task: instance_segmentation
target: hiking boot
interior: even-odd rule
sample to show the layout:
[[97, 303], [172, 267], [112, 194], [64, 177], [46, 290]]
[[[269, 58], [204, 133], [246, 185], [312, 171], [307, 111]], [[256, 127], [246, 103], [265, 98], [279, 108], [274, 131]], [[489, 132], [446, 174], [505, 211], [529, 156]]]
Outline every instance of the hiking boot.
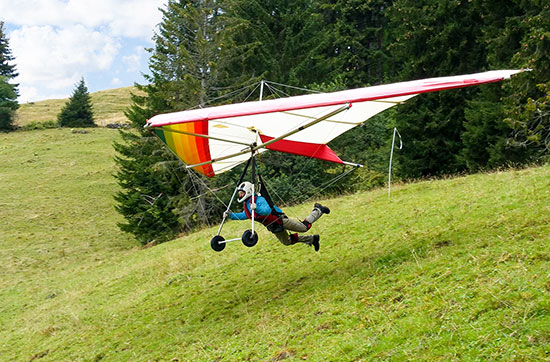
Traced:
[[316, 252], [319, 251], [320, 247], [320, 242], [319, 244], [320, 236], [316, 234], [314, 235], [313, 236], [313, 240], [311, 244], [312, 245], [313, 245]]
[[320, 210], [323, 214], [330, 214], [330, 210], [329, 208], [318, 203], [315, 203], [314, 206], [314, 208], [316, 208]]

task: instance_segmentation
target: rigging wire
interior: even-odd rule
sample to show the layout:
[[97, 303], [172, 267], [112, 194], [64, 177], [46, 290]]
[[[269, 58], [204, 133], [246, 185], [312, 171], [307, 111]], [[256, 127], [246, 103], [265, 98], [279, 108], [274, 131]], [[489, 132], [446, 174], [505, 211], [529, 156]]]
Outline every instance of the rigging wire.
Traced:
[[[314, 191], [310, 194], [310, 196], [304, 199], [298, 199], [300, 203], [304, 203], [310, 200], [315, 196], [319, 194], [350, 174], [355, 171], [359, 167], [353, 167], [353, 168], [341, 173], [328, 181], [324, 184], [313, 188]], [[291, 206], [288, 203], [284, 201], [282, 197], [278, 194], [276, 190], [267, 185], [267, 183], [264, 178], [265, 187], [269, 189], [279, 200], [282, 207], [287, 208]], [[296, 215], [291, 215], [296, 218]]]
[[[207, 105], [219, 100], [229, 98], [242, 93], [251, 88], [254, 87], [242, 102], [245, 102], [251, 97], [261, 84], [261, 82], [255, 82], [247, 85], [223, 95], [213, 98], [209, 100], [203, 104], [199, 104], [189, 108], [186, 110], [201, 108], [205, 105]], [[298, 87], [275, 82], [271, 81], [263, 81], [264, 83], [272, 93], [275, 96], [281, 98], [281, 93], [286, 97], [291, 96], [283, 91], [272, 86], [274, 85], [298, 90], [313, 93], [322, 93], [322, 92], [305, 88]]]
[[[243, 87], [220, 96], [211, 99], [205, 103], [203, 104], [206, 105], [210, 104], [218, 100], [232, 97], [239, 94], [243, 93], [248, 89], [255, 86], [255, 89], [249, 94], [252, 94], [258, 86], [255, 82], [251, 84]], [[202, 109], [203, 105], [199, 104], [187, 109], [188, 110], [196, 109], [201, 107]], [[248, 99], [249, 95], [246, 99]]]
[[287, 85], [271, 81], [265, 81], [266, 83], [270, 83], [279, 86], [281, 86], [294, 89], [300, 90], [308, 92], [317, 93], [323, 93], [320, 91], [312, 90], [310, 89], [297, 87], [295, 86]]
[[259, 84], [256, 84], [256, 86], [248, 95], [243, 101], [242, 103], [246, 102], [252, 95], [256, 90], [257, 89], [260, 87], [261, 83], [257, 83]]
[[[199, 202], [195, 203], [195, 207], [193, 211], [201, 212], [203, 218], [206, 222], [208, 226], [210, 226], [210, 222], [208, 220], [205, 207], [204, 202], [201, 202], [201, 198], [199, 198]], [[197, 187], [197, 185], [191, 176], [190, 178], [192, 185], [192, 187], [196, 195], [197, 194], [201, 195], [203, 194], [200, 188], [201, 183], [205, 186], [201, 179], [200, 181], [199, 179], [199, 187]], [[188, 221], [189, 219], [193, 213], [191, 213], [187, 219]], [[186, 169], [188, 173], [191, 173], [191, 171], [187, 169]]]
[[[314, 93], [322, 93], [322, 92], [314, 90], [287, 85], [280, 83], [268, 81], [264, 81], [263, 83], [271, 93], [276, 97], [282, 98], [281, 94], [288, 97], [290, 95], [278, 88], [273, 85]], [[301, 201], [302, 202], [308, 201], [316, 195], [324, 191], [357, 169], [359, 167], [353, 167], [353, 168], [342, 173], [331, 179], [324, 184], [314, 188], [312, 192], [309, 197]], [[286, 208], [289, 206], [276, 191], [271, 189], [271, 187], [268, 187], [267, 183], [264, 179], [265, 187], [270, 189], [280, 201], [282, 206]], [[258, 87], [261, 83], [257, 86], [256, 86], [247, 99], [255, 92]], [[261, 166], [261, 159], [258, 154], [257, 158]]]
[[[223, 200], [214, 192], [219, 190], [224, 189], [230, 185], [227, 185], [216, 189], [215, 191], [210, 188], [196, 173], [186, 168], [186, 169], [189, 173], [193, 177], [202, 184], [204, 188], [212, 194], [220, 203], [226, 207], [228, 207], [227, 206]], [[194, 197], [193, 199], [195, 199], [203, 196], [207, 193], [201, 193], [201, 194]]]
[[272, 86], [268, 83], [265, 83], [267, 88], [271, 91], [271, 93], [277, 97], [281, 98], [280, 93], [287, 97], [290, 95]]
[[[195, 181], [198, 181], [203, 190], [210, 192], [220, 203], [226, 207], [229, 207], [225, 203], [215, 192], [228, 187], [228, 185], [213, 190], [197, 175], [192, 170], [185, 168], [189, 175], [191, 175], [192, 187], [197, 195], [190, 200], [201, 199], [207, 192], [199, 192]], [[298, 87], [270, 81], [263, 81], [263, 82], [272, 95], [278, 98], [291, 96], [289, 94], [274, 86], [289, 88], [312, 93], [322, 93], [322, 92], [305, 88]], [[261, 84], [261, 82], [256, 82], [240, 88], [218, 97], [212, 99], [204, 104], [209, 104], [218, 100], [228, 98], [243, 93], [253, 87], [254, 87], [242, 102], [246, 102], [256, 91]], [[318, 187], [313, 188], [314, 192], [312, 192], [308, 198], [301, 202], [305, 202], [309, 200], [317, 194], [322, 192], [355, 170], [357, 166], [352, 169], [344, 172]], [[273, 191], [284, 207], [289, 206], [275, 190]], [[204, 215], [206, 215], [206, 211], [201, 202], [200, 205], [196, 205], [196, 207], [200, 207]], [[198, 105], [188, 109], [202, 108], [202, 105]], [[182, 161], [181, 164], [185, 166]], [[258, 156], [258, 160], [261, 162]], [[267, 182], [265, 186], [267, 187]]]

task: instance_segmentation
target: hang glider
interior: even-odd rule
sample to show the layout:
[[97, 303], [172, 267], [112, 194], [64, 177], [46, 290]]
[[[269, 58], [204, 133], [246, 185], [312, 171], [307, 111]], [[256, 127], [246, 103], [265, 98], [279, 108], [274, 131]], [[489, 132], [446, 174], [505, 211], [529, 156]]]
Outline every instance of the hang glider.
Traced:
[[418, 94], [496, 82], [509, 78], [523, 70], [498, 70], [474, 74], [424, 79], [328, 93], [313, 94], [268, 100], [218, 106], [200, 109], [156, 115], [148, 121], [147, 126], [152, 127], [157, 135], [187, 166], [209, 177], [222, 173], [250, 159], [251, 154], [271, 150], [306, 156], [343, 164], [349, 164], [340, 159], [326, 144], [333, 139], [381, 112], [402, 103]]

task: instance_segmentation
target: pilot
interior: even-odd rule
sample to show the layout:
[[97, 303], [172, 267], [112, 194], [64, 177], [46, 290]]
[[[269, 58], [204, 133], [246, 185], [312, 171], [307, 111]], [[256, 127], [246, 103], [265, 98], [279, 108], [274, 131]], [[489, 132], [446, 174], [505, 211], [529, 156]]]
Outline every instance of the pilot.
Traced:
[[320, 247], [320, 236], [316, 234], [314, 235], [300, 235], [297, 233], [303, 233], [308, 231], [314, 222], [318, 220], [323, 214], [329, 214], [331, 209], [318, 203], [314, 204], [313, 212], [302, 221], [287, 217], [280, 208], [274, 205], [270, 206], [266, 199], [262, 196], [258, 194], [253, 196], [254, 185], [249, 182], [242, 182], [238, 188], [238, 202], [243, 202], [243, 211], [239, 213], [235, 213], [228, 211], [224, 212], [224, 217], [228, 217], [232, 220], [244, 220], [252, 218], [252, 210], [255, 211], [254, 219], [266, 226], [268, 230], [275, 234], [279, 241], [285, 245], [292, 245], [298, 243], [304, 243], [314, 247], [315, 251], [318, 251]]

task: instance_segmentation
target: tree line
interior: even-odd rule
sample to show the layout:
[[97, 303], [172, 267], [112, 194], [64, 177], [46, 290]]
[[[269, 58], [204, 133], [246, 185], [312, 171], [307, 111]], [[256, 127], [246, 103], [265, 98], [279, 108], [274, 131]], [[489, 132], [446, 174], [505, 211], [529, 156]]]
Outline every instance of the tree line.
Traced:
[[[422, 95], [376, 117], [333, 141], [330, 146], [347, 159], [363, 163], [367, 166], [334, 186], [323, 188], [325, 182], [343, 170], [326, 162], [272, 152], [260, 157], [264, 177], [283, 203], [298, 202], [322, 191], [325, 195], [378, 186], [384, 184], [393, 127], [397, 127], [404, 139], [404, 148], [395, 154], [395, 173], [405, 179], [463, 173], [538, 162], [548, 156], [549, 136], [550, 32], [550, 7], [543, 1], [456, 0], [452, 1], [418, 0], [202, 0], [198, 1], [171, 1], [162, 9], [163, 17], [154, 37], [154, 47], [150, 49], [148, 84], [138, 85], [145, 95], [135, 96], [127, 115], [135, 131], [122, 131], [123, 140], [115, 144], [119, 169], [116, 176], [123, 190], [115, 197], [126, 221], [119, 226], [143, 242], [167, 240], [182, 232], [217, 222], [224, 207], [217, 199], [228, 200], [241, 169], [210, 179], [201, 178], [184, 167], [143, 125], [154, 114], [258, 98], [258, 93], [239, 92], [244, 86], [266, 79], [302, 88], [329, 91], [392, 82], [510, 68], [529, 68], [533, 70], [504, 83]], [[289, 95], [299, 94], [291, 88], [284, 91]]]

